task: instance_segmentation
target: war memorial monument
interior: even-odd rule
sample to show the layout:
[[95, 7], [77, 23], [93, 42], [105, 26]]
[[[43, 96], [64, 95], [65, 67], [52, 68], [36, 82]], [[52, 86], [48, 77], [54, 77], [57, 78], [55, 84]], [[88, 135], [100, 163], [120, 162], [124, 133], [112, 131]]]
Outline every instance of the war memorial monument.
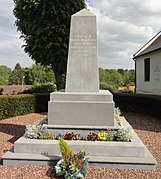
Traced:
[[[68, 57], [66, 84], [65, 89], [60, 91], [51, 93], [50, 96], [50, 100], [48, 106], [48, 123], [44, 124], [48, 129], [49, 131], [53, 131], [54, 133], [61, 132], [73, 131], [77, 133], [84, 134], [89, 132], [94, 132], [102, 130], [118, 130], [119, 127], [114, 117], [114, 108], [113, 95], [107, 90], [99, 90], [98, 56], [97, 51], [97, 39], [96, 16], [87, 9], [84, 9], [71, 16], [71, 20], [70, 35]], [[85, 150], [88, 154], [89, 162], [89, 166], [102, 167], [124, 168], [139, 169], [154, 169], [155, 167], [156, 161], [140, 139], [126, 120], [122, 117], [125, 127], [131, 128], [132, 138], [131, 142], [83, 141], [68, 141], [69, 145], [74, 149]], [[46, 140], [28, 139], [22, 137], [14, 143], [14, 148], [3, 156], [3, 165], [54, 165], [59, 160], [60, 156], [59, 145], [57, 140]]]

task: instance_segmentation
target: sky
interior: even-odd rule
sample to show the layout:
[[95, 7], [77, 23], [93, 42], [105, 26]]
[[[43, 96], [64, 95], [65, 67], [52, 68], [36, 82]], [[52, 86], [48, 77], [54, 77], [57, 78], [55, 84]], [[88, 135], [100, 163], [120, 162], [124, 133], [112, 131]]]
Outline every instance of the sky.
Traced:
[[[99, 67], [107, 69], [116, 69], [120, 68], [127, 69], [134, 69], [134, 62], [132, 59], [134, 53], [138, 50], [156, 34], [161, 30], [161, 1], [159, 0], [96, 0], [87, 0], [88, 4], [88, 8], [96, 15], [97, 19], [98, 45], [98, 53]], [[12, 12], [14, 7], [13, 0], [0, 0], [0, 61], [0, 65], [5, 65], [13, 69], [17, 62], [23, 67], [27, 67], [31, 66], [34, 62], [23, 50], [21, 47], [24, 43], [22, 39], [20, 39], [20, 33], [16, 31], [16, 26], [14, 25], [15, 19]]]

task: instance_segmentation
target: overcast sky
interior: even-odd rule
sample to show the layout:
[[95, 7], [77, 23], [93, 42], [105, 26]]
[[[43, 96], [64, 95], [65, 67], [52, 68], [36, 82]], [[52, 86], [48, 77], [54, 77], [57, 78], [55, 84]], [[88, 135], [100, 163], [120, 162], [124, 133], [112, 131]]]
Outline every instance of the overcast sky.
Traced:
[[[161, 1], [159, 0], [97, 0], [88, 0], [90, 7], [91, 5], [90, 9], [97, 17], [98, 43], [99, 66], [105, 68], [118, 68], [129, 69], [134, 68], [134, 63], [132, 59], [133, 54], [138, 50], [157, 33], [161, 30]], [[13, 68], [18, 61], [22, 67], [30, 66], [34, 63], [25, 53], [21, 47], [23, 45], [23, 41], [19, 39], [20, 34], [16, 30], [14, 23], [15, 19], [12, 13], [13, 7], [13, 0], [0, 0], [0, 61], [0, 65], [6, 65]]]

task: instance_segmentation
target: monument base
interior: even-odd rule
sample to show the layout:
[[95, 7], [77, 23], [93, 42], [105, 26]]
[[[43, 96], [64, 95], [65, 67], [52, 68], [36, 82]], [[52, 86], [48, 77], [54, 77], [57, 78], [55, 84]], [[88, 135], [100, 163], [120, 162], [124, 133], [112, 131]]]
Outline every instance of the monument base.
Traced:
[[62, 92], [55, 92], [50, 94], [50, 101], [48, 107], [48, 124], [51, 125], [66, 125], [87, 126], [116, 126], [117, 124], [115, 120], [114, 119], [114, 106], [113, 97], [111, 93], [107, 90], [100, 90], [97, 94], [97, 92], [84, 93]]
[[[125, 127], [131, 128], [132, 138], [131, 142], [118, 142], [96, 141], [67, 141], [70, 146], [73, 150], [79, 150], [86, 151], [88, 154], [89, 162], [89, 166], [94, 167], [122, 168], [129, 169], [139, 169], [154, 170], [157, 162], [148, 150], [132, 128], [126, 120], [122, 118]], [[49, 140], [27, 139], [23, 137], [17, 140], [14, 144], [14, 151], [13, 149], [2, 156], [4, 166], [10, 166], [31, 165], [42, 166], [47, 165], [54, 166], [61, 157], [60, 149], [59, 146], [59, 142], [56, 140]], [[59, 133], [62, 130], [60, 129]], [[97, 130], [99, 129], [94, 129]]]

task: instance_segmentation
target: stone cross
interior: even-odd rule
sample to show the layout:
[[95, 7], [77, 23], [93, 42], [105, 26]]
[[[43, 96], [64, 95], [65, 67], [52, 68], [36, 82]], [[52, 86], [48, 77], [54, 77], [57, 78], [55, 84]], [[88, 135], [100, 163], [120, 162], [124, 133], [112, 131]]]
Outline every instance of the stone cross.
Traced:
[[96, 20], [96, 16], [88, 10], [87, 9], [83, 9], [77, 13], [73, 15], [72, 14], [71, 23], [70, 33], [69, 48], [68, 57], [67, 72], [66, 85], [65, 92], [98, 92], [99, 90], [99, 79], [98, 68], [97, 47], [97, 39]]

